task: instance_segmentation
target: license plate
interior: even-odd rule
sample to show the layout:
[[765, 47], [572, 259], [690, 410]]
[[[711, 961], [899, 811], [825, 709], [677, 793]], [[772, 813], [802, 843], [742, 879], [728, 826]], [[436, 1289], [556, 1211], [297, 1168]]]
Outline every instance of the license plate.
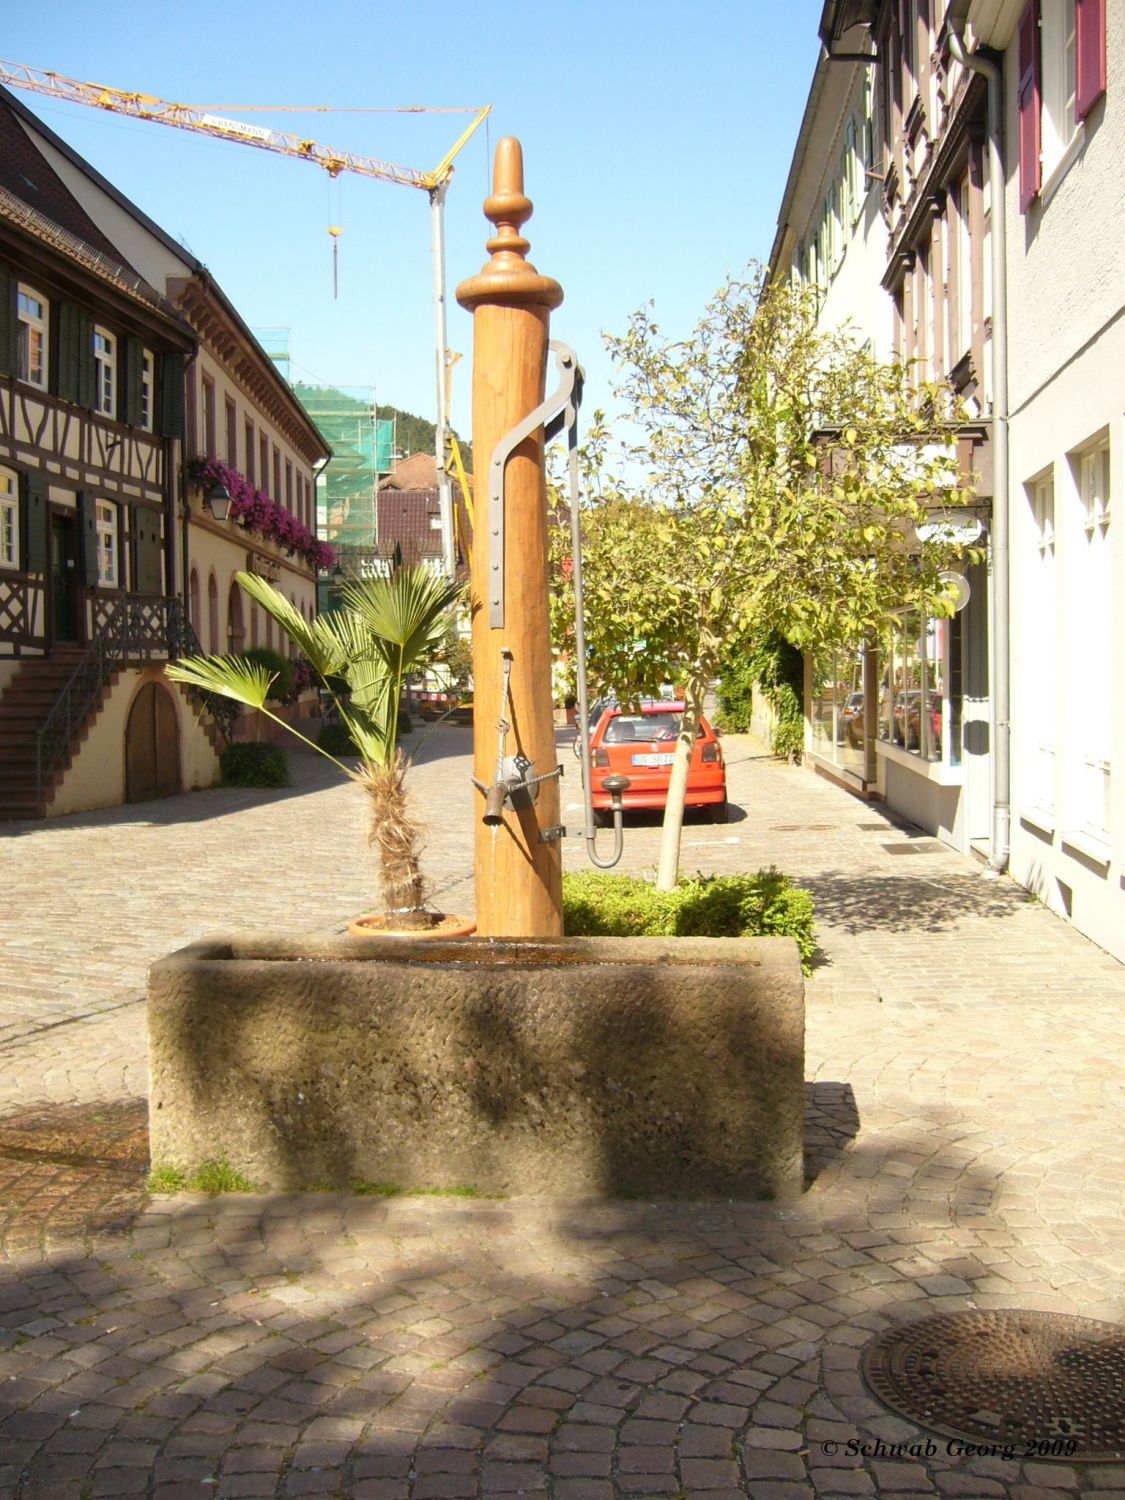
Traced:
[[632, 765], [651, 767], [671, 765], [675, 756], [671, 751], [664, 753], [646, 753], [632, 754]]

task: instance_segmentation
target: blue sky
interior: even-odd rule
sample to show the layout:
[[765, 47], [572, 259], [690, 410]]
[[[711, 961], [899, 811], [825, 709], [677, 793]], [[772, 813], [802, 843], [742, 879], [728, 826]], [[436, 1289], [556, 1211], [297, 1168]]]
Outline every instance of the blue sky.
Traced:
[[[455, 285], [483, 264], [490, 152], [502, 134], [520, 137], [534, 215], [526, 228], [536, 266], [562, 283], [566, 300], [553, 318], [552, 333], [575, 347], [587, 371], [586, 406], [610, 405], [611, 369], [599, 335], [623, 331], [632, 310], [652, 299], [662, 328], [686, 333], [724, 276], [769, 253], [784, 181], [817, 54], [821, 0], [717, 0], [695, 8], [660, 0], [573, 0], [564, 6], [465, 6], [433, 0], [341, 0], [330, 6], [285, 0], [116, 1], [98, 10], [76, 0], [12, 8], [4, 20], [5, 59], [186, 104], [494, 105], [492, 116], [461, 155], [446, 206], [450, 347], [465, 356], [454, 377], [453, 424], [469, 433], [471, 320], [454, 302]], [[375, 386], [376, 398], [432, 418], [435, 405], [429, 210], [425, 193], [353, 176], [331, 182], [321, 169], [260, 151], [21, 93], [26, 104], [210, 268], [251, 326], [289, 327], [295, 376], [343, 386]], [[468, 119], [461, 115], [329, 114], [245, 115], [252, 122], [427, 171], [437, 164]], [[339, 298], [333, 301], [330, 224], [340, 225]]]

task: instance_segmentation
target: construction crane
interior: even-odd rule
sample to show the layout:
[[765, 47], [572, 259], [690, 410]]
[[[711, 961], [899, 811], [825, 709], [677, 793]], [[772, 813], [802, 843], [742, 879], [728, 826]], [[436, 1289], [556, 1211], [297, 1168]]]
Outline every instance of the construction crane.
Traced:
[[[444, 201], [453, 173], [453, 161], [491, 112], [491, 105], [464, 111], [474, 115], [471, 122], [431, 173], [323, 146], [309, 139], [222, 117], [202, 107], [177, 104], [150, 95], [72, 79], [58, 73], [0, 60], [0, 84], [242, 145], [248, 145], [318, 165], [334, 179], [345, 171], [427, 192], [430, 201], [436, 358], [437, 430], [436, 453], [444, 564], [450, 577], [455, 567], [452, 491], [449, 470], [452, 437], [449, 421], [447, 334], [446, 330]], [[408, 105], [406, 113], [453, 112]], [[227, 105], [234, 112], [271, 107]], [[297, 111], [295, 106], [276, 106], [280, 110]]]

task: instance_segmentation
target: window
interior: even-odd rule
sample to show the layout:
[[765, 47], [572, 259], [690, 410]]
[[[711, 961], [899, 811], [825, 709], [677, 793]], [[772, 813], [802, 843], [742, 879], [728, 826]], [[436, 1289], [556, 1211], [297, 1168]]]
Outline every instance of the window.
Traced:
[[248, 481], [253, 485], [255, 481], [255, 431], [253, 423], [247, 419], [244, 427], [245, 449], [245, 474]]
[[0, 568], [15, 569], [19, 567], [19, 500], [18, 477], [14, 472], [0, 467]]
[[878, 707], [878, 738], [901, 748], [926, 761], [942, 761], [944, 747], [946, 764], [958, 765], [960, 745], [950, 731], [956, 724], [959, 707], [948, 703], [945, 687], [951, 633], [949, 619], [932, 619], [910, 610], [902, 614], [898, 627], [889, 631], [882, 644], [882, 675]]
[[202, 381], [203, 414], [204, 424], [204, 452], [208, 458], [217, 457], [216, 440], [216, 416], [215, 389], [213, 381], [204, 375]]
[[231, 468], [237, 468], [237, 432], [236, 409], [234, 401], [227, 397], [225, 403], [226, 451], [227, 462]]
[[102, 327], [95, 325], [93, 339], [95, 374], [95, 401], [94, 408], [97, 412], [112, 417], [116, 416], [116, 377], [117, 349], [115, 337]]
[[282, 492], [281, 483], [281, 457], [280, 452], [275, 445], [273, 449], [273, 485], [271, 493], [271, 498], [280, 505]]
[[956, 241], [956, 275], [957, 279], [956, 324], [953, 355], [959, 359], [970, 349], [972, 340], [972, 250], [970, 213], [971, 209], [971, 191], [969, 175], [965, 174], [958, 187]]
[[860, 161], [857, 140], [856, 122], [854, 117], [848, 120], [845, 135], [845, 146], [843, 170], [845, 217], [845, 229], [850, 230], [858, 219], [862, 204], [862, 194], [860, 182]]
[[113, 503], [97, 500], [95, 511], [95, 520], [97, 543], [98, 585], [115, 589], [120, 586], [118, 521], [117, 508]]
[[1018, 27], [1018, 79], [1017, 92], [1020, 168], [1020, 209], [1025, 212], [1051, 174], [1062, 168], [1083, 121], [1106, 91], [1106, 0], [1029, 0]]
[[1112, 726], [1113, 697], [1104, 684], [1117, 681], [1116, 644], [1113, 632], [1112, 561], [1110, 547], [1110, 458], [1108, 442], [1103, 438], [1070, 458], [1078, 492], [1077, 526], [1067, 535], [1074, 547], [1073, 566], [1067, 566], [1076, 606], [1071, 651], [1075, 669], [1067, 674], [1072, 696], [1067, 720], [1073, 736], [1069, 747], [1073, 757], [1068, 782], [1074, 793], [1069, 825], [1101, 841], [1109, 841]]
[[1027, 574], [1028, 598], [1025, 614], [1026, 667], [1024, 681], [1027, 733], [1026, 795], [1029, 805], [1047, 816], [1053, 827], [1056, 804], [1056, 758], [1057, 734], [1056, 685], [1057, 655], [1057, 591], [1055, 549], [1055, 496], [1053, 476], [1050, 472], [1028, 485], [1031, 553]]
[[1041, 116], [1041, 160], [1043, 177], [1049, 177], [1068, 147], [1076, 129], [1076, 11], [1075, 0], [1041, 0], [1040, 38], [1042, 79]]
[[152, 351], [145, 349], [142, 356], [140, 380], [140, 426], [147, 431], [152, 431], [154, 423], [155, 373], [155, 360]]
[[259, 469], [258, 484], [264, 489], [269, 483], [269, 444], [267, 436], [263, 433], [259, 439]]
[[[875, 87], [874, 70], [870, 67], [865, 70], [864, 85], [863, 130], [863, 166], [866, 172], [875, 173], [875, 148], [876, 134], [875, 111]], [[862, 197], [866, 196], [867, 181], [864, 181]]]
[[291, 460], [286, 460], [285, 467], [285, 503], [288, 510], [292, 513], [294, 500], [293, 493], [293, 465]]
[[42, 389], [46, 389], [48, 364], [48, 302], [30, 286], [19, 284], [17, 295], [18, 327], [17, 331], [18, 347], [17, 375], [19, 379]]

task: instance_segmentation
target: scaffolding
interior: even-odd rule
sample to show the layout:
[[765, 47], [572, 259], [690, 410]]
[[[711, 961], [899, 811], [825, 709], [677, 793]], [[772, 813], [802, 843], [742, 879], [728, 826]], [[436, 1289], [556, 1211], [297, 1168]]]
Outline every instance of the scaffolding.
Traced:
[[396, 420], [378, 418], [373, 388], [322, 387], [299, 382], [293, 384], [293, 391], [331, 449], [333, 455], [319, 477], [317, 503], [319, 536], [334, 546], [373, 546], [376, 527], [376, 501], [379, 479], [393, 469]]

